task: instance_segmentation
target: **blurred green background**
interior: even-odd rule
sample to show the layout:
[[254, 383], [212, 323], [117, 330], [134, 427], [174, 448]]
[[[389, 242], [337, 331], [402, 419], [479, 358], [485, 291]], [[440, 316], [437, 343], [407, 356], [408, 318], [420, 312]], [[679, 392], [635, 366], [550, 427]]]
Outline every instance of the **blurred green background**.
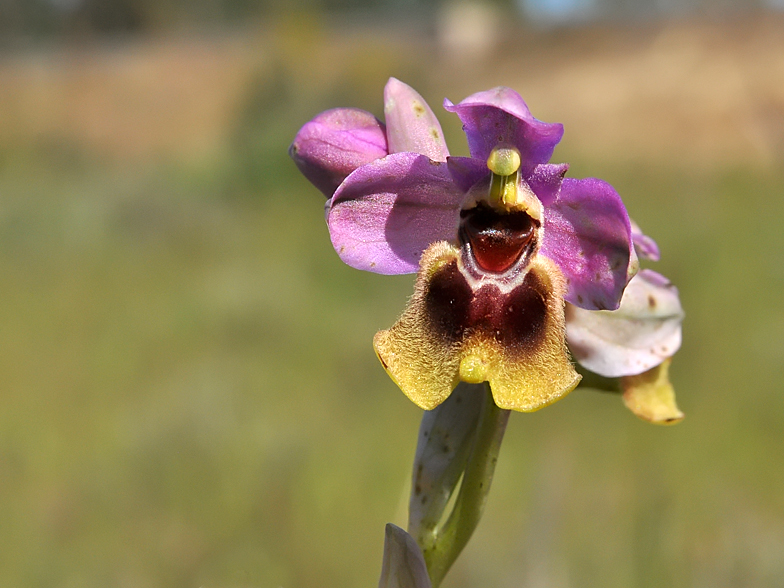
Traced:
[[274, 4], [200, 2], [201, 12], [170, 3], [125, 3], [108, 17], [89, 2], [24, 3], [5, 0], [0, 61], [0, 585], [27, 587], [364, 587], [377, 585], [385, 522], [405, 523], [407, 486], [421, 412], [388, 380], [371, 350], [372, 335], [395, 321], [412, 289], [412, 277], [367, 275], [342, 265], [329, 244], [321, 195], [296, 172], [285, 151], [299, 127], [323, 108], [358, 105], [382, 116], [381, 90], [390, 75], [418, 88], [440, 116], [453, 154], [468, 152], [458, 123], [439, 106], [501, 83], [519, 90], [538, 119], [564, 122], [567, 132], [553, 160], [571, 162], [571, 177], [598, 176], [613, 183], [634, 218], [661, 245], [662, 262], [651, 265], [678, 284], [687, 314], [683, 347], [670, 370], [686, 421], [664, 429], [638, 421], [616, 396], [581, 389], [541, 413], [512, 415], [485, 518], [443, 587], [784, 587], [784, 228], [784, 19], [780, 13], [693, 10], [684, 18], [578, 18], [542, 23], [508, 5], [374, 6], [345, 2], [338, 13], [322, 2], [291, 13]]

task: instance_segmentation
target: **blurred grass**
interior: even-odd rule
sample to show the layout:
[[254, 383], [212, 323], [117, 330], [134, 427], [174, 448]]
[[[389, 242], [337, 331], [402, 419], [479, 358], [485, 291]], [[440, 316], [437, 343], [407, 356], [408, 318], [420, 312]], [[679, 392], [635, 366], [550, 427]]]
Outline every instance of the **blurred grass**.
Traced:
[[[341, 265], [329, 244], [320, 195], [301, 178], [286, 157], [286, 147], [301, 123], [321, 109], [345, 103], [380, 112], [381, 90], [388, 74], [413, 83], [436, 106], [445, 72], [432, 72], [404, 50], [382, 60], [387, 41], [375, 38], [365, 56], [356, 55], [319, 90], [284, 44], [249, 84], [219, 149], [197, 158], [114, 159], [69, 137], [7, 142], [0, 154], [0, 399], [0, 586], [360, 587], [377, 583], [385, 522], [405, 523], [405, 493], [420, 413], [389, 381], [372, 353], [371, 336], [394, 321], [411, 291], [411, 278], [366, 275]], [[492, 586], [713, 587], [781, 586], [784, 575], [784, 462], [781, 451], [784, 410], [781, 381], [784, 352], [784, 168], [744, 162], [696, 165], [585, 151], [567, 137], [554, 159], [571, 161], [571, 177], [600, 176], [616, 185], [632, 215], [662, 246], [662, 262], [653, 266], [678, 284], [687, 313], [683, 347], [671, 368], [685, 423], [662, 429], [637, 421], [614, 395], [581, 390], [539, 414], [513, 415], [485, 519], [444, 587]], [[453, 100], [485, 87], [462, 77], [448, 83]], [[448, 137], [457, 139], [460, 127], [443, 116]]]

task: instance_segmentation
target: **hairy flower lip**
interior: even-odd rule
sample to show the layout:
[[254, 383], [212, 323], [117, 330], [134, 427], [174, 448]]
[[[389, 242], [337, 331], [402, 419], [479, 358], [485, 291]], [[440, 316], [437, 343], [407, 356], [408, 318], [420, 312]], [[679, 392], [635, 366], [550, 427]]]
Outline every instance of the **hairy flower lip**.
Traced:
[[[470, 157], [450, 157], [437, 119], [423, 98], [407, 85], [393, 78], [387, 85], [384, 95], [386, 127], [369, 114], [351, 114], [357, 109], [337, 109], [330, 115], [334, 120], [358, 118], [369, 124], [328, 126], [318, 117], [303, 127], [292, 145], [292, 156], [304, 174], [328, 196], [326, 214], [333, 245], [343, 261], [356, 268], [386, 274], [422, 272], [428, 280], [440, 265], [429, 258], [427, 270], [419, 269], [429, 250], [439, 244], [457, 256], [457, 268], [473, 291], [491, 285], [506, 295], [524, 282], [530, 271], [558, 274], [554, 287], [575, 310], [598, 318], [599, 323], [630, 311], [622, 296], [630, 281], [647, 279], [654, 287], [665, 287], [645, 270], [635, 278], [640, 259], [659, 260], [658, 246], [631, 221], [618, 194], [608, 183], [592, 178], [577, 180], [564, 177], [569, 165], [547, 163], [563, 133], [563, 126], [534, 119], [521, 97], [511, 89], [501, 87], [471, 95], [456, 105], [445, 99], [445, 108], [461, 117], [469, 144]], [[461, 232], [460, 213], [483, 199], [492, 174], [487, 165], [488, 155], [501, 143], [520, 154], [519, 175], [543, 211], [532, 251], [526, 251], [499, 274], [478, 266], [469, 241]], [[627, 346], [622, 337], [610, 337], [594, 345], [593, 354], [610, 364], [617, 360], [617, 349]], [[367, 126], [373, 139], [364, 147], [357, 134]], [[574, 350], [579, 348], [579, 339], [571, 328], [566, 335]], [[631, 323], [645, 315], [642, 310], [631, 310]], [[680, 331], [681, 314], [667, 318]], [[547, 403], [518, 404], [527, 410]], [[665, 347], [671, 356], [681, 342]], [[577, 352], [577, 361], [596, 367]], [[339, 138], [349, 139], [348, 148], [340, 147]], [[509, 171], [501, 160], [497, 171]], [[625, 332], [625, 328], [611, 329], [615, 335]], [[516, 403], [508, 398], [499, 402]]]
[[565, 286], [557, 266], [545, 258], [536, 257], [520, 271], [514, 284], [504, 284], [486, 274], [474, 285], [464, 270], [465, 257], [463, 250], [444, 242], [432, 244], [422, 257], [422, 265], [416, 279], [414, 293], [400, 319], [389, 329], [375, 334], [374, 347], [382, 364], [395, 382], [412, 401], [425, 410], [430, 410], [446, 399], [460, 379], [468, 381], [488, 381], [497, 405], [502, 408], [530, 412], [551, 404], [575, 388], [580, 378], [569, 361], [564, 341], [562, 296]]

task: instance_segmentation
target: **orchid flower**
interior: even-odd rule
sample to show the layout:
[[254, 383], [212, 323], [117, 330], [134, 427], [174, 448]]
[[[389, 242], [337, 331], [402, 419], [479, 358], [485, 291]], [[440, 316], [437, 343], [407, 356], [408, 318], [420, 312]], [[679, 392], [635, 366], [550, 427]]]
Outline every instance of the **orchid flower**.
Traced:
[[[354, 268], [385, 274], [417, 273], [413, 295], [397, 324], [374, 337], [375, 352], [392, 379], [413, 402], [429, 411], [447, 399], [459, 381], [474, 383], [488, 382], [497, 407], [527, 412], [542, 408], [569, 393], [581, 381], [570, 360], [567, 341], [576, 360], [589, 370], [627, 382], [627, 406], [662, 400], [668, 359], [679, 348], [682, 313], [676, 289], [657, 273], [639, 269], [638, 257], [658, 258], [657, 244], [632, 223], [618, 193], [603, 180], [564, 178], [569, 165], [548, 163], [563, 134], [563, 125], [536, 120], [519, 94], [505, 86], [477, 93], [456, 104], [445, 99], [444, 108], [460, 117], [468, 142], [470, 157], [450, 157], [439, 122], [423, 98], [410, 87], [392, 77], [384, 91], [385, 125], [365, 110], [342, 108], [326, 111], [301, 127], [289, 152], [302, 173], [327, 196], [326, 217], [333, 246], [342, 260]], [[660, 422], [662, 411], [647, 420]], [[637, 391], [648, 389], [644, 400]]]

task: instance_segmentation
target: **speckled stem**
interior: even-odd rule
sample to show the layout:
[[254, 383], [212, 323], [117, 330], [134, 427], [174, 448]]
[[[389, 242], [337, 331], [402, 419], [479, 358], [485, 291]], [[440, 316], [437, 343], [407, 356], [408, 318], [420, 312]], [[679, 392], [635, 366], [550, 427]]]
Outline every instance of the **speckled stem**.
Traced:
[[487, 385], [474, 441], [454, 507], [447, 520], [436, 535], [436, 539], [432, 545], [423, 547], [424, 555], [433, 588], [438, 588], [444, 577], [469, 540], [480, 520], [491, 484], [497, 460], [510, 412], [497, 407]]

